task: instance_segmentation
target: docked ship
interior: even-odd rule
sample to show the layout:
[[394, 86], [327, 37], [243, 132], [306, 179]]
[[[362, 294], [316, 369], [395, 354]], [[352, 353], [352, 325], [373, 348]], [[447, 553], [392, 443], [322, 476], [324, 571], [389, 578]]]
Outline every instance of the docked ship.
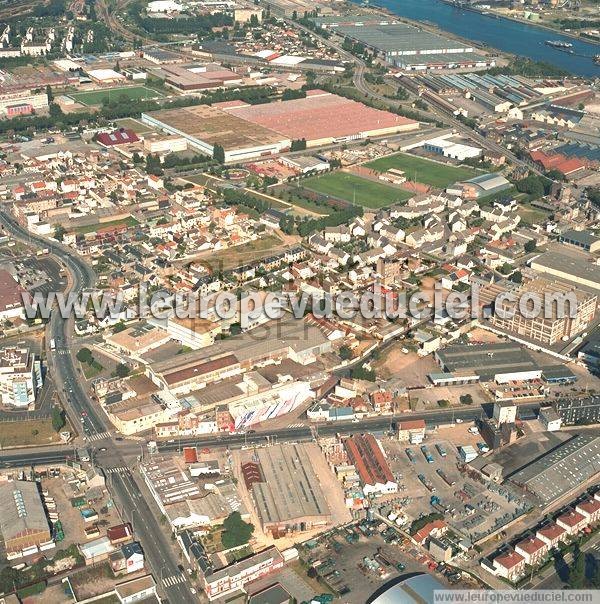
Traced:
[[547, 40], [546, 39], [545, 44], [551, 47], [561, 49], [571, 49], [573, 46], [573, 44], [569, 42], [563, 41], [557, 41]]

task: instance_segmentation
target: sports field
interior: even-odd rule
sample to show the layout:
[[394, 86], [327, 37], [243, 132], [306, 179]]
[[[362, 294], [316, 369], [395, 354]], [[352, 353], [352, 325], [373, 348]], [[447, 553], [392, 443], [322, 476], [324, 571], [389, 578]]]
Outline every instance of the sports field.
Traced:
[[407, 180], [419, 182], [438, 188], [444, 188], [455, 182], [471, 178], [480, 173], [475, 170], [468, 168], [450, 166], [409, 155], [401, 153], [380, 158], [366, 164], [366, 167], [373, 169], [379, 172], [385, 172], [392, 168], [398, 169], [404, 171]]
[[382, 184], [344, 172], [338, 171], [318, 177], [310, 178], [302, 181], [303, 186], [314, 191], [361, 205], [368, 208], [380, 208], [409, 199], [413, 195], [407, 191]]
[[164, 95], [155, 90], [142, 86], [132, 86], [128, 87], [123, 87], [109, 88], [91, 91], [75, 93], [69, 95], [72, 99], [79, 103], [89, 106], [96, 105], [102, 105], [103, 99], [108, 98], [112, 101], [118, 101], [121, 97], [125, 96], [132, 100], [149, 99], [158, 98]]

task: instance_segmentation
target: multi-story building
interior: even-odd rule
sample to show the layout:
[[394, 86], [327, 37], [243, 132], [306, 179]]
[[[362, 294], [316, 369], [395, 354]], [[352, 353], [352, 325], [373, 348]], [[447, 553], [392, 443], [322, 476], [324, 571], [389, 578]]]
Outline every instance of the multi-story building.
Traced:
[[600, 395], [593, 395], [586, 397], [562, 398], [554, 401], [553, 406], [556, 412], [562, 421], [563, 425], [585, 425], [589, 424], [600, 423]]
[[524, 557], [525, 563], [531, 566], [534, 566], [540, 563], [544, 559], [550, 547], [543, 541], [537, 537], [531, 536], [517, 543], [514, 551]]
[[574, 510], [570, 510], [556, 518], [556, 523], [561, 527], [565, 529], [566, 533], [570, 536], [576, 535], [578, 533], [586, 527], [588, 523], [588, 519], [582, 514]]
[[210, 600], [226, 596], [239, 590], [243, 590], [244, 586], [248, 583], [282, 568], [284, 564], [284, 559], [276, 547], [272, 547], [216, 571], [207, 570], [202, 576], [203, 589]]
[[511, 581], [517, 580], [523, 575], [525, 568], [525, 558], [514, 550], [497, 556], [492, 562], [497, 574]]
[[37, 110], [48, 108], [48, 98], [46, 93], [35, 93], [29, 90], [14, 92], [8, 92], [0, 94], [0, 117], [13, 117], [19, 114], [30, 113]]
[[[510, 292], [511, 298], [496, 303], [491, 320], [492, 324], [496, 327], [534, 341], [550, 346], [564, 339], [569, 339], [585, 329], [594, 318], [597, 301], [597, 296], [568, 285], [539, 278], [532, 280]], [[542, 303], [540, 309], [533, 318], [520, 310], [520, 301], [526, 296], [536, 295]], [[558, 301], [553, 302], [551, 297]]]
[[566, 530], [561, 526], [553, 522], [536, 531], [536, 537], [545, 543], [550, 549], [558, 546], [560, 542], [566, 538], [567, 534]]
[[42, 385], [42, 379], [41, 366], [35, 355], [25, 346], [18, 345], [0, 350], [0, 402], [4, 405], [9, 405], [19, 407], [26, 407], [35, 403], [36, 395]]

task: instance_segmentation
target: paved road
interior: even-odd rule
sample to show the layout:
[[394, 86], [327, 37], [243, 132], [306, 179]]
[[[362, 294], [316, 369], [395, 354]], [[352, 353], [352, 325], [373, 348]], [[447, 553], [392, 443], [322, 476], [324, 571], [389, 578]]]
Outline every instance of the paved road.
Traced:
[[[134, 444], [128, 441], [114, 441], [108, 429], [108, 422], [90, 399], [83, 385], [85, 381], [79, 376], [72, 353], [73, 318], [65, 319], [54, 309], [47, 327], [47, 340], [54, 339], [57, 350], [47, 351], [51, 371], [68, 414], [75, 426], [81, 423], [85, 436], [91, 443], [92, 453], [94, 446], [106, 449], [108, 454], [105, 459], [96, 456], [97, 465], [106, 471], [107, 476], [120, 476], [112, 481], [112, 492], [116, 502], [130, 519], [136, 512], [141, 519], [136, 525], [137, 534], [155, 576], [161, 577], [162, 590], [176, 602], [196, 602], [197, 598], [193, 596], [187, 583], [181, 581], [181, 576], [174, 553], [162, 530], [157, 530], [157, 521], [148, 506], [139, 496], [139, 489], [133, 477], [128, 471], [121, 475], [108, 471], [114, 467], [129, 467], [124, 457]], [[95, 275], [88, 265], [66, 246], [32, 235], [17, 223], [6, 212], [0, 212], [0, 225], [14, 237], [48, 250], [62, 261], [71, 276], [68, 291], [78, 294], [95, 284]], [[63, 463], [74, 452], [70, 447], [50, 451], [18, 453], [14, 450], [0, 458], [0, 467], [16, 467], [28, 465], [47, 465]]]
[[144, 552], [147, 558], [151, 560], [155, 575], [170, 602], [177, 603], [197, 602], [198, 598], [193, 595], [187, 582], [187, 576], [180, 570], [172, 552], [167, 529], [157, 529], [157, 521], [144, 496], [141, 492], [133, 476], [129, 470], [125, 469], [107, 474], [111, 491], [121, 503], [122, 515], [131, 522], [135, 534], [143, 544]]

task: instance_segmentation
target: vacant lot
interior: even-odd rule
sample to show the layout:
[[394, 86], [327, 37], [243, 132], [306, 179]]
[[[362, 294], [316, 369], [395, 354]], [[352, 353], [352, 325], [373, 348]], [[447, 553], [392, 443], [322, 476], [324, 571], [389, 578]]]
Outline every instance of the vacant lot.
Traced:
[[121, 87], [90, 91], [71, 94], [69, 96], [79, 103], [90, 106], [103, 104], [104, 99], [117, 101], [126, 96], [129, 100], [150, 99], [156, 98], [164, 96], [160, 93], [144, 86], [132, 86], [130, 87]]
[[405, 172], [407, 180], [412, 180], [426, 184], [438, 188], [443, 188], [457, 181], [468, 179], [475, 176], [479, 173], [472, 169], [459, 167], [449, 166], [436, 162], [405, 154], [399, 153], [375, 160], [366, 164], [366, 167], [373, 169], [380, 172], [385, 172], [392, 168], [401, 170]]
[[[12, 421], [0, 422], [0, 448], [23, 446], [51, 444], [61, 441], [58, 433], [53, 429], [51, 419], [46, 420]], [[65, 429], [70, 429], [66, 426]]]
[[344, 172], [334, 172], [328, 174], [303, 181], [304, 186], [309, 189], [327, 195], [358, 204], [368, 208], [380, 208], [409, 199], [413, 195], [406, 191], [372, 181]]
[[83, 234], [109, 228], [123, 226], [132, 227], [137, 225], [140, 223], [134, 218], [130, 216], [123, 219], [117, 220], [101, 223], [96, 223], [79, 227], [74, 228], [73, 230], [79, 233]]
[[270, 235], [251, 242], [219, 251], [200, 255], [196, 257], [200, 262], [205, 261], [214, 271], [223, 271], [233, 269], [267, 257], [271, 255], [281, 248], [282, 242], [280, 238], [274, 235]]

